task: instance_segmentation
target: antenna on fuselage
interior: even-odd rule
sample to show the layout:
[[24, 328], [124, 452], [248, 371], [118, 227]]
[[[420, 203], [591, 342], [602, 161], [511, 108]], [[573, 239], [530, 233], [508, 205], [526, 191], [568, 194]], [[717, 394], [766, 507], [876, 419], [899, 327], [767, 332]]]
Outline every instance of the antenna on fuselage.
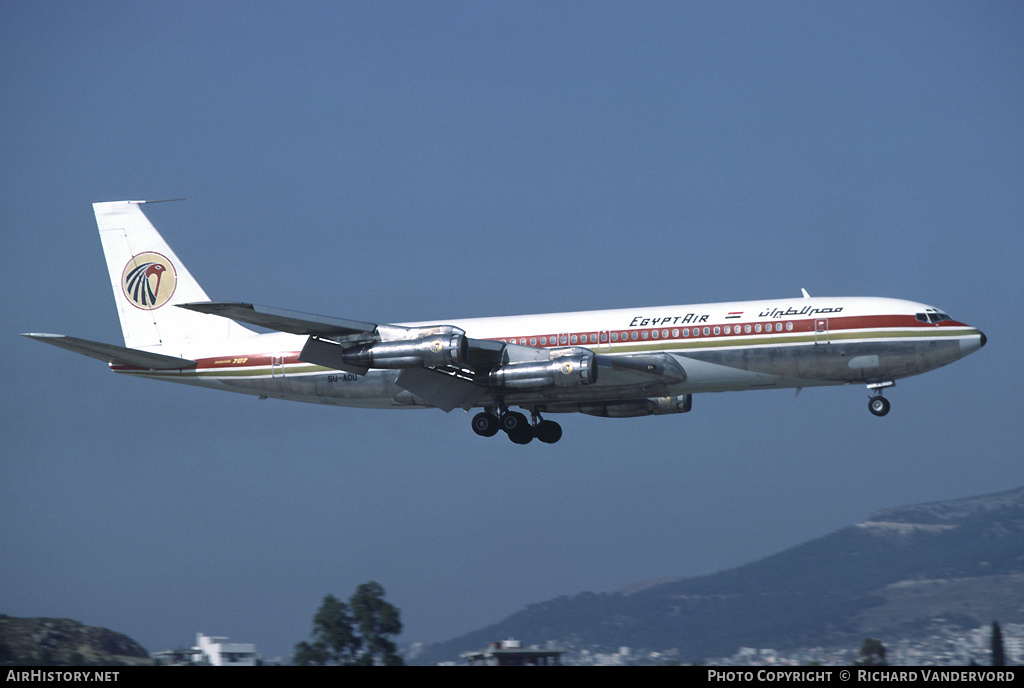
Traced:
[[128, 201], [128, 203], [141, 205], [144, 204], [148, 204], [168, 202], [172, 202], [183, 201], [188, 200], [184, 198], [167, 198], [169, 199], [146, 200]]

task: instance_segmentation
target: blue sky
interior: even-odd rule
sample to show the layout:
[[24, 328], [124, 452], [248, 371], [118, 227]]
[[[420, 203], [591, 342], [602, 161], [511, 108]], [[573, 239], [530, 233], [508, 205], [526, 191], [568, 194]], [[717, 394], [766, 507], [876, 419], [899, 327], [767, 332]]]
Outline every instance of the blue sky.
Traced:
[[[312, 613], [325, 593], [348, 596], [360, 582], [377, 579], [404, 613], [403, 642], [443, 640], [550, 597], [729, 568], [854, 522], [878, 508], [999, 491], [1024, 484], [1020, 406], [1024, 238], [1024, 9], [1019, 3], [349, 2], [43, 2], [0, 3], [0, 192], [3, 352], [10, 368], [0, 395], [4, 424], [0, 471], [0, 614], [68, 617], [128, 633], [151, 651], [191, 642], [196, 631], [226, 635], [277, 656], [308, 636]], [[146, 207], [149, 216], [214, 299], [247, 301], [347, 318], [385, 322], [786, 297], [800, 294], [888, 296], [928, 302], [985, 331], [987, 348], [947, 368], [897, 384], [886, 419], [870, 416], [862, 387], [697, 396], [688, 415], [631, 419], [560, 416], [566, 437], [555, 446], [479, 439], [462, 412], [375, 412], [284, 403], [113, 376], [102, 364], [20, 338], [16, 333], [41, 330], [118, 343], [120, 333], [90, 205], [93, 201], [178, 197], [187, 202]]]

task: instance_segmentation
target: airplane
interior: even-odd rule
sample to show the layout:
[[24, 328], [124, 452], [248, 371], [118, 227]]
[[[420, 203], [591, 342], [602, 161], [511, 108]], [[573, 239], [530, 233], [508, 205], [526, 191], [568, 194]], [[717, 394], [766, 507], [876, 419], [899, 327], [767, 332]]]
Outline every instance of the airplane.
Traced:
[[[862, 383], [870, 390], [869, 412], [885, 417], [891, 405], [882, 393], [900, 379], [939, 368], [982, 348], [988, 340], [980, 330], [951, 318], [946, 312], [917, 302], [888, 298], [812, 297], [804, 290], [795, 298], [391, 324], [342, 319], [238, 302], [213, 302], [141, 210], [151, 200], [93, 203], [93, 207], [124, 336], [124, 347], [55, 334], [27, 333], [23, 336], [104, 361], [116, 373], [281, 399], [366, 408], [480, 409], [471, 422], [474, 433], [487, 438], [503, 431], [515, 444], [556, 443], [563, 435], [559, 424], [541, 415], [576, 412], [604, 418], [689, 413], [694, 394]], [[274, 331], [258, 334], [241, 323]]]

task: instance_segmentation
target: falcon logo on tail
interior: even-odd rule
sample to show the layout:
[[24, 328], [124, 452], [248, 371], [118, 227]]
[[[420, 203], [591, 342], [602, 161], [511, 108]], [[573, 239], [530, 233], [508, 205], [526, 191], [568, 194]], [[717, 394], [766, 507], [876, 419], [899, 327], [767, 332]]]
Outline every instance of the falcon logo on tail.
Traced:
[[124, 268], [121, 282], [123, 293], [134, 306], [144, 310], [152, 310], [163, 306], [171, 297], [175, 290], [177, 280], [174, 268], [170, 261], [159, 253], [148, 252], [135, 255]]

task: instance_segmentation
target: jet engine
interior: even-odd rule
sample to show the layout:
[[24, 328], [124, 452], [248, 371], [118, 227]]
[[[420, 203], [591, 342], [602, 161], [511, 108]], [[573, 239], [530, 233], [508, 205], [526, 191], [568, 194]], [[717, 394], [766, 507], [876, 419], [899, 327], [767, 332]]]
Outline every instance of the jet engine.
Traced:
[[477, 378], [476, 383], [484, 386], [506, 390], [534, 390], [555, 387], [571, 387], [595, 383], [597, 376], [597, 367], [594, 353], [588, 350], [576, 348], [562, 355], [558, 350], [554, 351], [549, 359], [508, 362]]
[[464, 334], [446, 333], [417, 339], [377, 342], [348, 347], [342, 353], [342, 360], [349, 365], [367, 368], [384, 368], [441, 367], [460, 364], [468, 359], [468, 341]]

